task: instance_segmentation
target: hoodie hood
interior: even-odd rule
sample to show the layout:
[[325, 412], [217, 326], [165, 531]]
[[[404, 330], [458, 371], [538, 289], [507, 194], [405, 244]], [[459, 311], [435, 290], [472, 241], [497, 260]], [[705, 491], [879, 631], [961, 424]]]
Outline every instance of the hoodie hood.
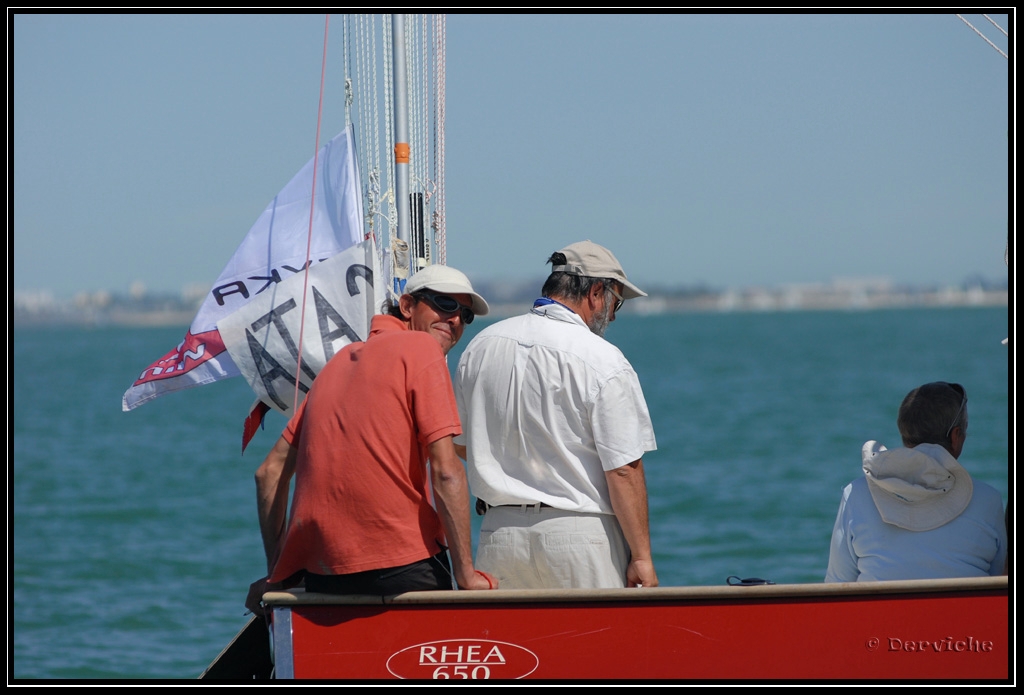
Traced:
[[883, 520], [887, 523], [913, 531], [925, 531], [940, 527], [958, 517], [969, 504], [973, 493], [973, 483], [968, 473], [946, 449], [937, 444], [921, 444], [916, 447], [891, 450], [873, 440], [865, 443], [862, 450], [863, 469], [871, 496]]

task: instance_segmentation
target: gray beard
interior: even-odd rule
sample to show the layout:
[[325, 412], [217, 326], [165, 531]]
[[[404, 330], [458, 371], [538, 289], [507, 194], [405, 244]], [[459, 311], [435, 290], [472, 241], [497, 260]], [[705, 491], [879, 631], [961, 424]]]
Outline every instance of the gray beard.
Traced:
[[596, 335], [603, 338], [605, 332], [610, 322], [610, 312], [611, 307], [607, 306], [603, 314], [596, 314], [593, 316], [588, 324], [589, 329]]

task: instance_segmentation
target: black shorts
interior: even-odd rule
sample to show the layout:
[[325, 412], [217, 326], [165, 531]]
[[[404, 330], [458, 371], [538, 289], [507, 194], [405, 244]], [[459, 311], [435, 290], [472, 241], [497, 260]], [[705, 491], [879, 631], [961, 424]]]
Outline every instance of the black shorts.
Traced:
[[450, 590], [454, 588], [447, 551], [444, 550], [431, 558], [402, 566], [341, 575], [323, 575], [306, 572], [305, 589], [309, 592], [335, 594], [363, 594], [387, 596], [411, 591]]

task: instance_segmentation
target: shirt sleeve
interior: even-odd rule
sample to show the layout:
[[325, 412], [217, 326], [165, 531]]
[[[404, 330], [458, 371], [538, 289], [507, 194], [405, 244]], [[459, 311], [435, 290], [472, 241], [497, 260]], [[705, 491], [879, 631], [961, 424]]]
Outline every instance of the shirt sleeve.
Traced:
[[413, 416], [420, 442], [426, 446], [446, 436], [462, 434], [461, 425], [453, 391], [451, 377], [444, 357], [440, 356], [430, 360], [411, 375], [409, 387]]
[[636, 373], [631, 369], [623, 369], [601, 385], [592, 405], [590, 414], [595, 444], [604, 470], [610, 471], [638, 460], [647, 452], [656, 450], [656, 443], [650, 415]]
[[856, 582], [859, 576], [856, 557], [853, 548], [853, 540], [850, 533], [850, 525], [847, 513], [847, 502], [852, 489], [852, 483], [844, 489], [832, 535], [827, 571], [824, 582]]

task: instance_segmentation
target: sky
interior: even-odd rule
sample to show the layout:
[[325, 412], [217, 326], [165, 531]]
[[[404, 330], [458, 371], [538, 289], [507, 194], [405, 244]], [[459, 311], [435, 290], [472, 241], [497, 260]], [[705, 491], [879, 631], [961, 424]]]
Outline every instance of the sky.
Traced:
[[[446, 186], [447, 262], [476, 279], [519, 281], [545, 277], [549, 253], [577, 240], [591, 239], [610, 248], [640, 287], [772, 287], [865, 278], [917, 285], [955, 285], [977, 276], [1000, 283], [1009, 276], [1003, 255], [1013, 214], [1010, 110], [1016, 93], [1007, 60], [954, 14], [888, 14], [449, 15], [447, 19]], [[311, 157], [315, 148], [325, 14], [34, 14], [9, 11], [8, 242], [13, 252], [14, 292], [48, 291], [60, 299], [101, 290], [124, 294], [137, 282], [151, 292], [178, 293], [187, 286], [209, 287], [269, 201]], [[329, 27], [321, 144], [344, 128], [341, 21], [335, 14]], [[963, 16], [1008, 54], [1010, 41], [979, 13]], [[989, 16], [1009, 31], [1006, 14]]]

